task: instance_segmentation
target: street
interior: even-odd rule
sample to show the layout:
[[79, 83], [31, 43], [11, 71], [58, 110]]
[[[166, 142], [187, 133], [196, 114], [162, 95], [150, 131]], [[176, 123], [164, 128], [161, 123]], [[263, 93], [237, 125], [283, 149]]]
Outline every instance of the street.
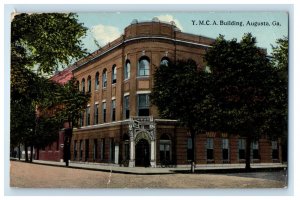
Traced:
[[286, 186], [286, 177], [284, 171], [266, 172], [239, 173], [221, 174], [179, 174], [151, 175], [138, 175], [114, 173], [77, 169], [61, 167], [40, 165], [14, 161], [10, 161], [10, 187], [29, 188], [282, 188]]

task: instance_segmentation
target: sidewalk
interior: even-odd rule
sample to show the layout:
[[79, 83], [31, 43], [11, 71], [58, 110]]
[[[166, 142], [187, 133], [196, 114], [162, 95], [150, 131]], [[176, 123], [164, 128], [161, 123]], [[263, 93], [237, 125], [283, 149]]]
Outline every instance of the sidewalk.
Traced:
[[[95, 163], [89, 163], [69, 162], [69, 168], [90, 170], [99, 171], [128, 174], [147, 175], [171, 174], [176, 173], [190, 173], [190, 166], [184, 165], [186, 166], [180, 166], [173, 168], [163, 168], [159, 167], [155, 168], [147, 167], [148, 168], [142, 167], [136, 167], [132, 168], [128, 167], [122, 167], [111, 164], [111, 165], [107, 164]], [[245, 164], [197, 164], [195, 170], [196, 173], [228, 173], [243, 172], [244, 168], [245, 168]], [[286, 170], [287, 166], [286, 164], [276, 163], [256, 163], [251, 165], [252, 171], [263, 171], [282, 170]], [[65, 163], [63, 162], [48, 161], [38, 160], [34, 160], [33, 163], [38, 164], [52, 166], [65, 167]]]

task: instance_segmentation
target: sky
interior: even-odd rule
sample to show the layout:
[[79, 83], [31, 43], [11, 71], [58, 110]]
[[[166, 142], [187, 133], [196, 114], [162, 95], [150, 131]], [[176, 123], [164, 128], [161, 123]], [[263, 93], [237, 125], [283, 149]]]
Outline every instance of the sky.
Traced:
[[[276, 40], [285, 36], [288, 36], [288, 14], [285, 12], [251, 12], [246, 12], [112, 12], [90, 13], [77, 13], [78, 15], [79, 22], [83, 23], [88, 29], [87, 36], [83, 40], [85, 47], [91, 52], [92, 52], [98, 49], [94, 41], [96, 40], [101, 47], [117, 38], [124, 33], [124, 28], [130, 25], [133, 19], [137, 19], [139, 21], [150, 21], [155, 17], [159, 18], [159, 20], [167, 22], [174, 21], [179, 29], [184, 32], [200, 35], [212, 38], [216, 38], [220, 34], [224, 35], [226, 39], [230, 40], [234, 38], [240, 40], [245, 33], [251, 33], [257, 40], [257, 46], [267, 49], [269, 55], [272, 51], [272, 45], [276, 45]], [[236, 24], [236, 22], [242, 22], [242, 26], [238, 25], [226, 25], [224, 24], [229, 21]], [[263, 25], [259, 26], [254, 25], [255, 22], [263, 22]], [[204, 24], [200, 24], [199, 20], [204, 22]]]

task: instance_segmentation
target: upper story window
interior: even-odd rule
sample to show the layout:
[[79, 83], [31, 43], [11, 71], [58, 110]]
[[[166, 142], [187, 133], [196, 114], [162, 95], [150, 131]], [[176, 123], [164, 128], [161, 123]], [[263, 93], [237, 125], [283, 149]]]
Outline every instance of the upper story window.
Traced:
[[124, 118], [127, 119], [130, 117], [130, 113], [129, 102], [129, 95], [125, 96], [124, 97]]
[[168, 66], [169, 64], [169, 59], [167, 57], [163, 57], [161, 60], [160, 65]]
[[106, 123], [106, 102], [103, 102], [102, 105], [102, 119], [103, 123]]
[[102, 87], [105, 88], [107, 87], [107, 71], [108, 70], [104, 69], [102, 75]]
[[97, 72], [95, 76], [95, 90], [98, 90], [99, 88], [99, 72]]
[[85, 90], [85, 79], [83, 77], [81, 84], [82, 91], [84, 94]]
[[112, 70], [112, 84], [115, 84], [117, 80], [117, 70], [116, 65], [113, 65]]
[[88, 76], [87, 82], [88, 90], [89, 94], [91, 91], [91, 76]]
[[86, 126], [89, 126], [90, 124], [90, 107], [87, 107], [86, 110]]
[[116, 99], [112, 100], [111, 109], [111, 121], [115, 121], [116, 119], [116, 100], [114, 100]]
[[76, 86], [78, 89], [79, 92], [80, 90], [80, 85], [79, 81], [76, 82]]
[[124, 76], [125, 80], [130, 78], [130, 61], [128, 60], [126, 60], [124, 72]]
[[150, 59], [148, 57], [144, 56], [140, 58], [138, 65], [138, 76], [149, 76], [150, 72]]
[[149, 109], [150, 103], [149, 94], [139, 94], [138, 97], [138, 116], [149, 116]]

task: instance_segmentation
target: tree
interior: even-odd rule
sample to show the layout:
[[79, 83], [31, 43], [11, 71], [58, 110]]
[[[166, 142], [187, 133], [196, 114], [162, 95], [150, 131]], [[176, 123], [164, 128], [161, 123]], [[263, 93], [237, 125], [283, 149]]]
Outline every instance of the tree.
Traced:
[[[75, 59], [78, 59], [86, 55], [86, 50], [83, 49], [81, 39], [86, 33], [86, 29], [77, 19], [75, 14], [71, 13], [66, 14], [60, 13], [45, 13], [41, 14], [19, 14], [14, 17], [11, 24], [12, 29], [11, 32], [11, 145], [25, 144], [26, 161], [28, 159], [26, 146], [38, 142], [35, 138], [37, 125], [36, 114], [36, 109], [49, 95], [45, 95], [45, 91], [49, 91], [47, 87], [53, 87], [40, 75], [45, 74], [50, 74], [61, 66], [66, 66]], [[36, 69], [36, 73], [32, 72]]]
[[271, 98], [273, 105], [275, 105], [273, 109], [268, 112], [269, 116], [268, 124], [268, 128], [272, 130], [277, 135], [281, 136], [282, 141], [281, 141], [283, 153], [282, 151], [282, 157], [283, 161], [287, 161], [287, 156], [288, 122], [288, 37], [283, 37], [276, 41], [277, 45], [272, 47], [273, 51], [271, 60], [272, 64], [275, 68], [275, 72], [277, 76], [277, 83], [273, 90]]
[[188, 59], [190, 60], [180, 60], [175, 63], [169, 62], [168, 65], [162, 65], [156, 69], [154, 76], [154, 86], [150, 97], [152, 104], [156, 105], [158, 109], [160, 117], [168, 119], [177, 119], [182, 126], [188, 129], [192, 140], [191, 172], [194, 172], [193, 164], [195, 161], [195, 140], [196, 134], [210, 130], [215, 130], [217, 123], [213, 110], [218, 108], [213, 106], [214, 98], [211, 94], [210, 87], [212, 84], [211, 74], [204, 70], [197, 67], [197, 65], [194, 60]]
[[83, 24], [79, 23], [77, 19], [77, 15], [73, 13], [55, 13], [27, 14], [23, 13], [15, 16], [12, 21], [11, 28], [12, 26], [11, 37], [12, 56], [19, 55], [22, 59], [22, 67], [27, 67], [31, 69], [35, 67], [38, 72], [49, 74], [58, 69], [59, 66], [63, 65], [67, 65], [73, 60], [82, 58], [86, 53], [82, 43], [81, 38], [86, 35], [87, 28], [84, 27]]
[[251, 142], [260, 138], [261, 135], [267, 135], [272, 136], [273, 132], [272, 133], [266, 123], [270, 118], [269, 111], [275, 108], [271, 96], [275, 94], [273, 89], [279, 86], [277, 75], [268, 58], [265, 51], [256, 46], [256, 39], [250, 34], [245, 34], [240, 43], [235, 39], [229, 41], [225, 40], [223, 36], [217, 38], [213, 47], [209, 49], [205, 57], [213, 75], [214, 83], [213, 93], [219, 107], [222, 112], [218, 113], [220, 120], [220, 131], [224, 131], [230, 133], [237, 133], [242, 137], [246, 137], [246, 170], [250, 170], [250, 156]]
[[80, 117], [83, 110], [85, 109], [90, 98], [90, 93], [84, 93], [78, 90], [78, 86], [76, 83], [76, 78], [72, 77], [66, 84], [61, 86], [59, 93], [55, 96], [56, 100], [56, 109], [55, 113], [61, 123], [67, 122], [69, 127], [65, 129], [64, 140], [64, 160], [67, 166], [69, 165], [70, 153], [70, 144], [72, 136], [73, 128], [77, 126]]

